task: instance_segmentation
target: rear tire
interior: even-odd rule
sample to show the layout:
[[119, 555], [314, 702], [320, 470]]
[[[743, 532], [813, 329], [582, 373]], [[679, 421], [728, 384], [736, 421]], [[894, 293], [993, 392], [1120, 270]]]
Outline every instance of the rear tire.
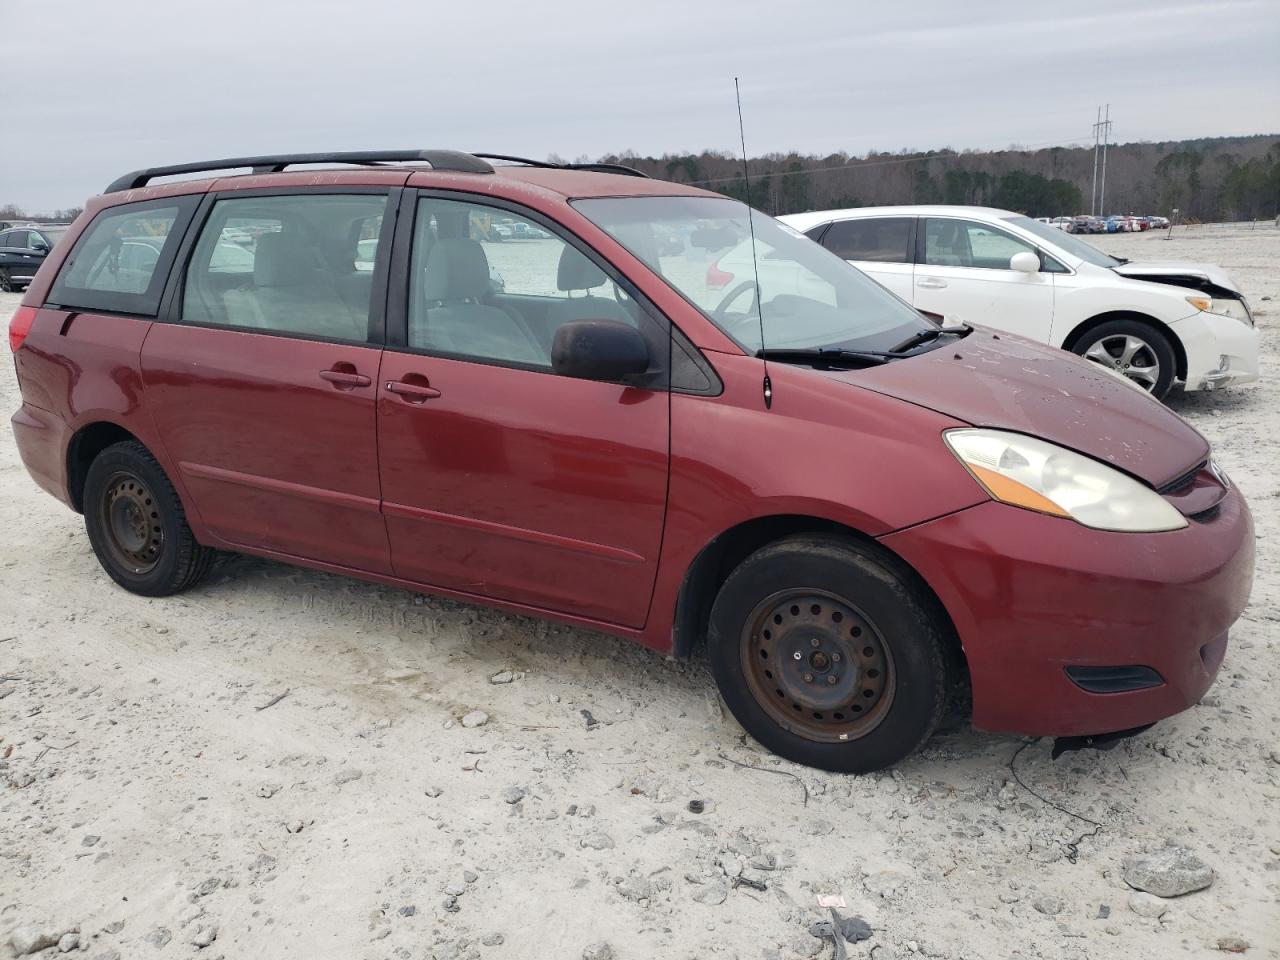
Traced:
[[0, 292], [8, 293], [15, 292], [9, 273], [6, 269], [0, 268]]
[[725, 580], [712, 608], [708, 643], [710, 664], [721, 694], [734, 716], [755, 740], [787, 760], [834, 772], [863, 773], [888, 767], [917, 750], [938, 726], [946, 703], [949, 680], [945, 647], [946, 627], [935, 603], [900, 560], [877, 547], [834, 536], [812, 535], [784, 539], [752, 554]]
[[92, 461], [86, 477], [83, 501], [86, 530], [97, 558], [109, 576], [128, 591], [145, 596], [167, 596], [190, 588], [206, 574], [216, 552], [197, 543], [187, 522], [183, 505], [163, 469], [143, 444], [126, 440], [107, 447]]
[[1078, 339], [1071, 347], [1072, 351], [1132, 380], [1159, 400], [1163, 400], [1173, 385], [1176, 375], [1176, 356], [1169, 337], [1151, 325], [1137, 320], [1119, 319], [1102, 323]]

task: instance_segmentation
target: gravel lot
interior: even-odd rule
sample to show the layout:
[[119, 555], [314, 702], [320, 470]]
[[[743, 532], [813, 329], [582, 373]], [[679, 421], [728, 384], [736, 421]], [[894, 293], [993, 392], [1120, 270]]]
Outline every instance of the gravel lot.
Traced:
[[[846, 949], [850, 957], [1212, 957], [1248, 945], [1247, 957], [1280, 957], [1280, 553], [1280, 333], [1280, 232], [1270, 228], [1094, 238], [1105, 249], [1135, 258], [1218, 261], [1243, 282], [1264, 333], [1263, 384], [1173, 399], [1174, 407], [1212, 440], [1219, 460], [1251, 500], [1261, 544], [1252, 603], [1236, 630], [1219, 680], [1201, 705], [1108, 753], [1074, 753], [1052, 763], [1048, 744], [953, 729], [890, 773], [859, 778], [828, 775], [778, 761], [757, 749], [720, 707], [704, 663], [676, 664], [607, 637], [257, 560], [232, 557], [191, 594], [157, 601], [130, 596], [110, 583], [91, 555], [80, 520], [27, 479], [8, 430], [0, 430], [0, 944], [35, 931], [77, 932], [88, 957], [363, 958], [792, 958], [836, 955], [832, 941], [811, 935], [820, 895], [838, 895], [874, 932]], [[1124, 861], [1170, 842], [1186, 845], [1216, 872], [1211, 887], [1168, 901], [1133, 894], [1122, 878]], [[0, 362], [0, 410], [19, 406], [11, 362]], [[3, 324], [19, 298], [0, 294]]]

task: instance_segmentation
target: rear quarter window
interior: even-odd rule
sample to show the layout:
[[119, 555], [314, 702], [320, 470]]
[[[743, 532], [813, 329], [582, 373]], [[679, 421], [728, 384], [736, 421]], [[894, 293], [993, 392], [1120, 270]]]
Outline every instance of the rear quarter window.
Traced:
[[199, 196], [183, 196], [110, 207], [100, 212], [81, 236], [62, 267], [47, 299], [50, 305], [102, 312], [155, 316], [179, 240], [199, 201]]

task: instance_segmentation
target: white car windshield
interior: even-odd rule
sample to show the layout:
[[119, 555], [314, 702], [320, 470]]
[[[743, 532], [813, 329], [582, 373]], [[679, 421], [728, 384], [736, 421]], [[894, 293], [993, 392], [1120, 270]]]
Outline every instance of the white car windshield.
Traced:
[[1004, 218], [1006, 222], [1016, 225], [1078, 258], [1094, 265], [1110, 268], [1120, 265], [1121, 261], [1112, 258], [1078, 237], [1047, 224], [1022, 216]]
[[843, 260], [778, 221], [754, 210], [750, 214], [755, 235], [753, 244], [748, 221], [748, 206], [727, 198], [679, 196], [575, 200], [575, 207], [641, 260], [745, 350], [753, 354], [760, 350], [828, 348], [885, 351], [933, 327], [909, 306]]

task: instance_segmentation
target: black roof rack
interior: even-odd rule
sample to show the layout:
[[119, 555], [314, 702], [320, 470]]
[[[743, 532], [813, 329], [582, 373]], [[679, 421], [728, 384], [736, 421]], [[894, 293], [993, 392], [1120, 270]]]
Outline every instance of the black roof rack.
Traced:
[[482, 159], [503, 161], [541, 168], [576, 170], [613, 173], [638, 177], [649, 178], [649, 175], [635, 168], [620, 164], [606, 163], [556, 163], [548, 161], [539, 161], [521, 157], [488, 153], [474, 153], [474, 157]]
[[374, 166], [386, 163], [426, 161], [434, 170], [483, 174], [493, 174], [493, 167], [475, 155], [457, 151], [428, 150], [359, 151], [295, 154], [232, 158], [149, 168], [128, 173], [109, 184], [104, 192], [108, 193], [144, 187], [153, 179], [166, 176], [250, 167], [254, 173], [280, 172], [292, 165], [307, 164], [332, 164], [337, 163]]

